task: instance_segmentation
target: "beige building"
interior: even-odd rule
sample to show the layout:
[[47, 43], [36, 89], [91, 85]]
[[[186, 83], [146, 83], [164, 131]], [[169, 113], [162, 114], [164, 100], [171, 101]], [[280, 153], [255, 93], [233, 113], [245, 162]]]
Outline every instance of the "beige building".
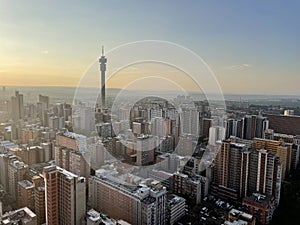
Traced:
[[253, 148], [258, 149], [264, 149], [269, 151], [279, 156], [281, 164], [282, 164], [282, 180], [284, 180], [286, 176], [288, 176], [290, 172], [291, 168], [292, 158], [292, 145], [287, 145], [282, 141], [278, 141], [266, 139], [253, 138]]
[[9, 164], [8, 167], [8, 190], [12, 197], [17, 201], [18, 201], [18, 182], [24, 180], [24, 176], [28, 168], [28, 165], [23, 162], [20, 161], [15, 159], [12, 159]]
[[15, 155], [21, 158], [21, 160], [25, 163], [29, 165], [45, 162], [45, 151], [42, 147], [38, 146], [31, 146], [33, 147], [21, 148], [15, 148], [11, 149], [11, 152]]
[[129, 174], [119, 174], [114, 171], [105, 170], [101, 169], [96, 172], [97, 175], [89, 179], [89, 202], [93, 208], [115, 219], [121, 219], [131, 224], [136, 225], [165, 224], [166, 218], [166, 188], [162, 186], [160, 182], [151, 179], [145, 180], [139, 177]]
[[77, 175], [82, 176], [88, 178], [90, 173], [90, 166], [85, 157], [84, 156], [85, 153], [62, 147], [56, 146], [55, 149], [55, 159], [56, 165]]

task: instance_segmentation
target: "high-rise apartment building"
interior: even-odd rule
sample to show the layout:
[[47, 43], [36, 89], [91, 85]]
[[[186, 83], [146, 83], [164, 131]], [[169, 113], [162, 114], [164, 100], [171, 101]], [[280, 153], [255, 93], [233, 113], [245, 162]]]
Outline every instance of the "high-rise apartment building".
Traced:
[[87, 147], [86, 138], [85, 136], [74, 133], [68, 132], [57, 133], [56, 141], [57, 140], [55, 148], [54, 146], [55, 152], [55, 161], [56, 165], [75, 174], [79, 176], [89, 177], [90, 170], [90, 166], [85, 156]]
[[55, 166], [49, 166], [44, 168], [44, 177], [45, 181], [46, 193], [46, 220], [47, 224], [56, 225], [68, 224], [81, 225], [81, 218], [85, 216], [86, 210], [86, 181], [84, 177], [80, 177], [68, 171]]
[[184, 198], [171, 194], [173, 195], [169, 195], [167, 199], [167, 213], [166, 217], [167, 221], [166, 220], [167, 224], [173, 225], [177, 221], [185, 215], [185, 204], [186, 200]]
[[264, 149], [259, 150], [255, 150], [251, 153], [250, 160], [249, 174], [248, 185], [248, 193], [249, 197], [252, 193], [257, 193], [266, 194], [274, 197], [277, 206], [279, 203], [280, 198], [281, 180], [281, 165], [280, 160], [278, 156]]
[[45, 149], [39, 146], [30, 146], [32, 147], [22, 148], [15, 148], [11, 149], [11, 152], [15, 155], [21, 158], [21, 160], [25, 163], [29, 165], [45, 162]]
[[264, 137], [264, 133], [269, 127], [269, 122], [267, 118], [259, 115], [247, 115], [241, 119], [235, 119], [231, 118], [226, 121], [226, 138], [229, 138], [230, 136], [234, 136], [245, 139], [250, 140], [251, 140], [255, 137], [260, 138]]
[[216, 145], [217, 140], [218, 141], [220, 141], [224, 140], [225, 136], [225, 131], [226, 131], [224, 127], [217, 126], [213, 126], [209, 128], [209, 144], [212, 145]]
[[282, 179], [286, 179], [285, 178], [290, 172], [292, 160], [292, 145], [288, 144], [286, 144], [282, 141], [278, 141], [266, 139], [255, 138], [254, 140], [253, 138], [253, 148], [256, 149], [264, 149], [269, 151], [270, 152], [279, 156], [281, 164], [282, 164]]
[[162, 186], [160, 182], [155, 181], [151, 179], [143, 180], [142, 178], [129, 174], [120, 175], [115, 173], [115, 171], [109, 171], [101, 169], [102, 170], [97, 171], [95, 176], [89, 179], [89, 185], [90, 189], [89, 194], [89, 201], [92, 207], [99, 211], [104, 213], [115, 219], [121, 219], [133, 225], [142, 225], [159, 224], [157, 225], [165, 224], [166, 218], [166, 188]]
[[181, 134], [186, 134], [199, 135], [199, 112], [195, 109], [197, 108], [183, 108], [181, 113], [180, 114], [180, 129]]
[[248, 140], [252, 140], [254, 137], [261, 138], [263, 137], [264, 133], [265, 130], [269, 128], [269, 122], [267, 118], [265, 117], [253, 115], [246, 115], [243, 119], [243, 138]]
[[9, 153], [6, 153], [2, 154], [1, 152], [0, 157], [0, 182], [3, 187], [5, 191], [9, 191], [8, 171], [8, 167], [11, 160], [16, 159], [16, 156], [13, 155]]
[[209, 181], [208, 178], [202, 176], [192, 177], [189, 176], [185, 174], [177, 172], [173, 176], [173, 193], [188, 198], [193, 201], [197, 204], [200, 204], [203, 198], [207, 196], [208, 192]]
[[45, 185], [44, 178], [40, 176], [34, 176], [32, 179], [32, 181], [34, 185], [34, 203], [35, 211], [34, 211], [37, 217], [37, 224], [44, 224], [46, 221], [45, 210], [46, 212], [45, 201]]
[[28, 165], [23, 162], [20, 161], [15, 159], [13, 159], [9, 162], [8, 167], [8, 190], [12, 197], [18, 202], [18, 182], [24, 180], [24, 176], [26, 172], [28, 169]]
[[17, 201], [18, 207], [27, 207], [34, 212], [35, 211], [34, 192], [34, 187], [33, 183], [27, 180], [23, 180], [18, 182], [18, 188], [17, 186], [18, 192], [18, 203]]
[[155, 139], [150, 135], [142, 135], [136, 139], [135, 152], [136, 150], [136, 164], [140, 166], [148, 165], [154, 162], [155, 158], [154, 156], [155, 148]]
[[227, 140], [228, 141], [223, 141], [215, 159], [213, 182], [211, 188], [212, 193], [222, 198], [238, 201], [247, 196], [257, 193], [273, 196], [277, 205], [278, 205], [280, 197], [281, 181], [281, 167], [280, 158], [276, 155], [269, 151], [264, 149], [254, 150], [256, 149], [248, 149], [245, 144], [237, 143], [233, 143]]
[[237, 143], [233, 143], [230, 141], [223, 141], [218, 151], [215, 161], [213, 183], [211, 188], [212, 192], [221, 197], [230, 199], [235, 201], [240, 199], [245, 196], [246, 196], [247, 192], [248, 170], [250, 159], [249, 160], [250, 151], [246, 148], [244, 144]]

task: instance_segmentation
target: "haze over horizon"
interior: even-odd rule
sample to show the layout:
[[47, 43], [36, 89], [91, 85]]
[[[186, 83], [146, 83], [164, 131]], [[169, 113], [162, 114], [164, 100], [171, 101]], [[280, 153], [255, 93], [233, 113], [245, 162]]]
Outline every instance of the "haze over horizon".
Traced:
[[[76, 87], [80, 79], [88, 68], [99, 56], [103, 44], [107, 51], [124, 43], [147, 39], [171, 41], [186, 47], [202, 57], [214, 72], [224, 93], [236, 94], [299, 95], [299, 70], [298, 62], [300, 51], [300, 46], [298, 42], [300, 35], [298, 10], [300, 5], [299, 1], [280, 2], [282, 1], [262, 2], [257, 0], [249, 2], [225, 1], [192, 1], [188, 3], [180, 1], [134, 1], [126, 2], [118, 0], [109, 2], [100, 1], [88, 2], [75, 1], [71, 4], [67, 1], [12, 1], [0, 0], [0, 86], [63, 86]], [[117, 82], [112, 82], [110, 87], [119, 88], [118, 83], [125, 81], [124, 76], [119, 78]], [[147, 74], [154, 72], [141, 67], [139, 73]], [[122, 72], [131, 75], [134, 70]], [[195, 89], [186, 83], [186, 88]]]

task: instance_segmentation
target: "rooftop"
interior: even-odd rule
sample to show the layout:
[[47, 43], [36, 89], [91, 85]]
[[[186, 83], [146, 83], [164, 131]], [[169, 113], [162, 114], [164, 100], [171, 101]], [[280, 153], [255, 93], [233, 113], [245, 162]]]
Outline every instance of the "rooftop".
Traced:
[[27, 180], [21, 180], [23, 181], [19, 181], [18, 184], [24, 188], [26, 189], [33, 188], [34, 187], [33, 183]]
[[30, 222], [36, 218], [36, 214], [32, 212], [29, 208], [25, 207], [23, 208], [17, 209], [17, 210], [6, 213], [0, 218], [0, 222], [2, 221], [3, 224], [26, 224]]

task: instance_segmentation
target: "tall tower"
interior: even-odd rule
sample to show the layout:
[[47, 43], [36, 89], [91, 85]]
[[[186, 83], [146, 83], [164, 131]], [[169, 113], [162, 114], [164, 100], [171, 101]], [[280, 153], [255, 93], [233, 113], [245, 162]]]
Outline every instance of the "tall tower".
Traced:
[[102, 45], [102, 54], [100, 58], [99, 59], [101, 75], [101, 94], [102, 104], [102, 108], [106, 107], [105, 106], [105, 74], [106, 68], [107, 58], [105, 58], [104, 53], [104, 48]]

